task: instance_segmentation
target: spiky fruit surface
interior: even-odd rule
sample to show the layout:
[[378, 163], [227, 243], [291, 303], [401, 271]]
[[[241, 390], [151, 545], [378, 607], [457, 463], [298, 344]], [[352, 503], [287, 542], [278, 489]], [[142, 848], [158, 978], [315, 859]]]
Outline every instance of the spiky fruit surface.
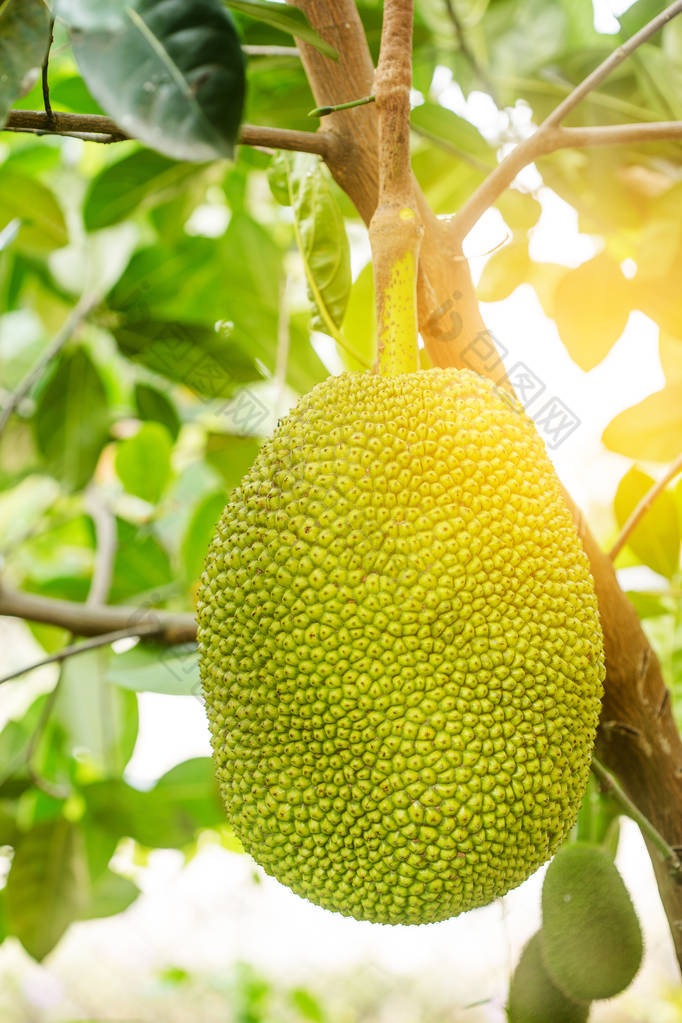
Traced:
[[602, 690], [603, 658], [596, 600], [585, 556], [541, 441], [521, 408], [489, 382], [468, 371], [434, 369], [395, 377], [343, 374], [316, 386], [280, 424], [226, 507], [208, 554], [198, 607], [201, 668], [218, 777], [230, 820], [243, 845], [270, 874], [320, 906], [365, 920], [405, 924], [437, 921], [484, 904], [519, 884], [552, 854], [572, 825], [586, 785]]

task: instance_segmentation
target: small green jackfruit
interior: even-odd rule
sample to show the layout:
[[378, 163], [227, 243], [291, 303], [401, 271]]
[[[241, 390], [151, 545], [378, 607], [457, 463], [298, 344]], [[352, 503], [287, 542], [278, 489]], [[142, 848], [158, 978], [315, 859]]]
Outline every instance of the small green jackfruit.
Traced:
[[526, 945], [512, 977], [507, 1008], [507, 1016], [509, 1023], [585, 1023], [589, 1015], [589, 1003], [580, 1004], [569, 998], [554, 984], [545, 967], [541, 952], [541, 935], [538, 931]]
[[570, 997], [585, 1001], [614, 997], [628, 986], [639, 969], [643, 952], [642, 932], [630, 896], [610, 855], [600, 847], [586, 843], [572, 843], [560, 850], [548, 868], [542, 891], [542, 951], [545, 964], [552, 979]]
[[485, 904], [522, 882], [555, 851], [572, 825], [585, 789], [600, 706], [604, 668], [597, 606], [588, 564], [543, 444], [520, 405], [469, 370], [433, 369], [391, 377], [347, 373], [316, 386], [281, 423], [227, 504], [208, 554], [197, 605], [202, 678], [218, 777], [229, 819], [245, 848], [271, 875], [320, 906], [365, 920], [405, 924], [437, 921]]

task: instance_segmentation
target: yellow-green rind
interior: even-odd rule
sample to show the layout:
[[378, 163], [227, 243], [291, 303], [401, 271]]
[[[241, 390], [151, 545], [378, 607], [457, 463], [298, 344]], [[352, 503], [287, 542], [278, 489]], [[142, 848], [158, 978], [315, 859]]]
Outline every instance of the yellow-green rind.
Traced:
[[318, 905], [365, 920], [406, 924], [438, 921], [489, 902], [523, 881], [554, 852], [573, 823], [587, 782], [604, 674], [600, 625], [589, 567], [543, 444], [521, 408], [487, 381], [468, 371], [433, 369], [393, 377], [345, 374], [316, 386], [279, 425], [226, 506], [208, 555], [197, 606], [201, 669], [218, 778], [230, 821], [244, 846], [268, 873]]

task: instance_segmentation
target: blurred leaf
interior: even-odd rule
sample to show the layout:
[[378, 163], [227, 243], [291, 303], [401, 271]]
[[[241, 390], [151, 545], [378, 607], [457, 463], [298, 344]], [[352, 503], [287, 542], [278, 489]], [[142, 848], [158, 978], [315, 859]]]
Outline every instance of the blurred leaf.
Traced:
[[260, 447], [259, 442], [252, 437], [242, 436], [226, 433], [208, 432], [206, 436], [206, 443], [205, 456], [208, 463], [218, 470], [226, 484], [226, 491], [230, 491], [240, 483], [242, 477], [252, 464]]
[[320, 159], [312, 154], [280, 151], [274, 158], [270, 172], [271, 187], [278, 201], [293, 208], [296, 239], [304, 264], [310, 299], [317, 309], [320, 328], [333, 336], [342, 322], [348, 299], [351, 283], [350, 250], [343, 217], [331, 187], [329, 173]]
[[130, 880], [108, 869], [98, 879], [92, 887], [88, 904], [80, 915], [80, 919], [84, 920], [109, 917], [124, 911], [136, 900], [140, 892], [136, 884]]
[[539, 263], [531, 261], [529, 267], [529, 273], [528, 282], [533, 286], [544, 313], [550, 319], [554, 318], [556, 290], [559, 282], [569, 270], [565, 265], [556, 263], [546, 262]]
[[68, 231], [62, 210], [52, 191], [35, 178], [12, 170], [6, 165], [0, 167], [0, 229], [5, 228], [8, 223], [16, 219], [20, 221], [21, 226], [14, 244], [18, 249], [30, 255], [40, 255], [68, 244]]
[[40, 962], [53, 949], [71, 922], [80, 916], [87, 894], [87, 874], [82, 835], [77, 826], [62, 818], [37, 825], [23, 836], [17, 846], [8, 877], [5, 892], [7, 915], [10, 933], [17, 936], [28, 953]]
[[584, 1001], [613, 997], [628, 986], [639, 969], [643, 951], [640, 925], [627, 890], [610, 855], [598, 846], [582, 843], [572, 843], [562, 847], [548, 867], [542, 890], [542, 957], [549, 974], [560, 989], [577, 1000]]
[[[170, 647], [157, 645], [150, 643], [140, 643], [130, 650], [111, 656], [107, 666], [107, 681], [135, 692], [151, 692], [167, 695], [197, 695], [200, 691], [197, 650], [194, 644]], [[149, 611], [150, 619], [153, 611]]]
[[82, 791], [91, 817], [103, 826], [130, 837], [149, 848], [181, 848], [194, 840], [197, 830], [218, 826], [224, 822], [224, 813], [217, 790], [211, 758], [197, 758], [179, 764], [161, 777], [153, 788], [144, 793], [120, 780], [103, 781], [85, 787]]
[[122, 7], [121, 0], [99, 0], [94, 4], [85, 0], [53, 0], [54, 15], [71, 27], [85, 30], [106, 29], [114, 30], [120, 27], [122, 18]]
[[4, 125], [8, 111], [17, 97], [24, 91], [27, 75], [33, 69], [41, 66], [47, 51], [50, 27], [50, 16], [46, 4], [41, 0], [5, 0], [0, 9], [0, 66], [3, 70], [0, 80], [0, 126]]
[[528, 252], [528, 243], [525, 238], [517, 241], [513, 241], [494, 252], [488, 259], [483, 270], [477, 289], [477, 294], [480, 301], [487, 302], [500, 301], [507, 297], [521, 284], [527, 280], [530, 264]]
[[46, 462], [47, 470], [68, 487], [81, 490], [91, 478], [103, 447], [108, 440], [110, 415], [107, 405], [107, 395], [99, 372], [83, 346], [65, 350], [53, 364], [50, 374], [38, 396], [34, 424], [37, 445]]
[[596, 366], [608, 353], [625, 329], [631, 307], [627, 283], [618, 265], [604, 252], [567, 273], [558, 283], [555, 294], [555, 318], [561, 339], [572, 358], [582, 370], [588, 371]]
[[[667, 578], [672, 578], [679, 566], [680, 534], [674, 497], [670, 490], [664, 490], [657, 497], [628, 538], [628, 545], [642, 563]], [[655, 480], [634, 466], [621, 479], [614, 500], [614, 508], [618, 525], [621, 529], [638, 503], [654, 486]]]
[[646, 24], [659, 14], [667, 5], [667, 0], [638, 0], [623, 13], [617, 16], [621, 27], [621, 35], [627, 38], [639, 31]]
[[[643, 275], [639, 271], [630, 283], [633, 294], [633, 304], [656, 322], [663, 331], [676, 337], [682, 337], [682, 304], [677, 293], [682, 267], [682, 247], [681, 245], [674, 259], [663, 274], [659, 273], [654, 276], [651, 270]], [[658, 265], [654, 263], [649, 266]]]
[[186, 190], [190, 181], [202, 175], [202, 169], [191, 163], [178, 162], [151, 150], [140, 149], [105, 167], [92, 181], [85, 200], [83, 214], [86, 230], [95, 231], [116, 223], [131, 215], [138, 209], [145, 210], [167, 201]]
[[300, 1015], [305, 1020], [310, 1021], [310, 1023], [324, 1023], [326, 1016], [318, 1000], [307, 990], [299, 987], [292, 990], [289, 995], [290, 1000], [293, 1007]]
[[[190, 6], [180, 0], [137, 0], [136, 5], [122, 8], [119, 22], [106, 28], [73, 28], [71, 37], [74, 54], [87, 85], [104, 110], [128, 133], [173, 159], [197, 162], [232, 156], [241, 119], [245, 88], [244, 59], [232, 19], [219, 0], [198, 0]], [[71, 6], [78, 10], [89, 5], [87, 0], [71, 0]]]
[[283, 8], [282, 4], [271, 2], [267, 0], [225, 0], [227, 6], [236, 11], [262, 21], [309, 43], [325, 55], [334, 59], [338, 59], [338, 54], [336, 50], [322, 39], [311, 27], [307, 17], [301, 10]]
[[90, 766], [107, 775], [121, 775], [133, 752], [138, 735], [138, 711], [136, 696], [111, 684], [107, 677], [107, 663], [112, 655], [107, 648], [82, 653], [64, 662], [59, 689], [51, 720], [62, 729], [68, 752], [79, 760], [85, 760]]
[[120, 442], [117, 446], [115, 464], [116, 472], [128, 493], [135, 495], [150, 503], [154, 504], [158, 502], [170, 478], [172, 443], [165, 427], [157, 422], [143, 423], [135, 435]]
[[617, 851], [619, 835], [619, 822], [620, 810], [613, 798], [601, 791], [599, 784], [592, 774], [590, 775], [587, 788], [577, 817], [575, 833], [576, 841], [601, 845], [614, 859]]
[[[111, 603], [127, 603], [141, 594], [148, 594], [158, 602], [158, 591], [162, 591], [174, 581], [174, 576], [167, 553], [159, 541], [151, 526], [139, 526], [124, 519], [117, 517], [117, 545], [110, 598]], [[151, 607], [148, 614], [154, 614]], [[140, 620], [138, 616], [132, 624]]]
[[226, 501], [224, 491], [206, 496], [197, 506], [190, 522], [182, 544], [182, 556], [185, 578], [190, 582], [194, 582], [200, 578], [204, 565], [209, 544], [215, 532], [218, 521], [223, 511]]
[[412, 110], [410, 116], [412, 126], [435, 143], [446, 147], [450, 153], [472, 161], [479, 170], [493, 169], [496, 163], [495, 150], [483, 137], [475, 126], [452, 111], [438, 104], [426, 101]]
[[607, 448], [634, 459], [664, 462], [670, 462], [679, 455], [680, 447], [679, 439], [682, 434], [682, 383], [676, 383], [647, 397], [641, 402], [616, 416], [605, 429], [602, 439]]
[[528, 231], [538, 223], [542, 210], [540, 202], [530, 194], [522, 192], [514, 188], [508, 188], [495, 203], [496, 208], [500, 211], [505, 221], [512, 232], [523, 232]]
[[[354, 352], [363, 358], [366, 365], [372, 365], [376, 357], [377, 333], [376, 311], [373, 268], [369, 262], [358, 275], [352, 286], [343, 322], [343, 332]], [[340, 355], [348, 368], [356, 371], [365, 368], [343, 349], [339, 348]]]
[[[664, 616], [670, 614], [670, 608], [658, 597], [648, 593], [644, 593], [637, 591], [628, 591], [626, 595], [637, 611], [638, 617], [642, 620]], [[680, 526], [682, 529], [682, 515], [680, 518]]]
[[511, 980], [507, 1010], [508, 1023], [586, 1023], [589, 1013], [589, 1004], [581, 1005], [566, 996], [555, 984], [547, 971], [542, 958], [541, 932], [537, 932], [529, 941], [524, 948]]
[[662, 367], [667, 383], [672, 384], [682, 383], [682, 340], [671, 335], [661, 330], [659, 337], [659, 353]]
[[161, 424], [165, 427], [173, 442], [176, 441], [180, 430], [181, 422], [176, 408], [172, 401], [161, 391], [149, 385], [139, 382], [135, 384], [134, 397], [135, 405], [138, 417], [144, 421], [156, 422]]
[[413, 171], [434, 213], [450, 215], [457, 211], [483, 179], [484, 175], [482, 171], [462, 161], [454, 161], [451, 154], [432, 144], [425, 144], [416, 149], [412, 157]]

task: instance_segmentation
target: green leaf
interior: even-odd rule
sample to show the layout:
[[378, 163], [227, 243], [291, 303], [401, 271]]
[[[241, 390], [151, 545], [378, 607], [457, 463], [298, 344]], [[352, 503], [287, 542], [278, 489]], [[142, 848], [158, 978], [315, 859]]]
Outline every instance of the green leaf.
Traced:
[[42, 65], [47, 50], [50, 27], [50, 16], [46, 4], [41, 0], [5, 0], [4, 4], [0, 5], [0, 66], [2, 70], [0, 77], [0, 126], [4, 125], [8, 113], [13, 103], [25, 90], [28, 72]]
[[242, 477], [252, 464], [260, 447], [259, 441], [251, 437], [225, 433], [209, 432], [206, 436], [206, 444], [205, 455], [206, 461], [216, 469], [223, 478], [227, 493], [238, 485]]
[[448, 152], [466, 160], [472, 161], [479, 170], [493, 169], [496, 163], [495, 150], [483, 137], [475, 126], [452, 111], [435, 103], [426, 101], [413, 109], [410, 116], [412, 126], [422, 135], [435, 143], [444, 147]]
[[171, 463], [172, 443], [165, 427], [158, 423], [151, 422], [143, 424], [135, 435], [120, 442], [117, 447], [115, 462], [116, 472], [128, 493], [135, 495], [152, 504], [158, 502], [169, 480], [171, 473]]
[[577, 817], [575, 838], [579, 842], [584, 842], [600, 845], [615, 859], [618, 843], [620, 810], [613, 798], [601, 791], [599, 784], [591, 773], [588, 781], [588, 785]]
[[[174, 580], [174, 576], [167, 553], [163, 547], [151, 526], [139, 526], [117, 516], [117, 544], [110, 598], [111, 603], [127, 603], [141, 594], [150, 594], [156, 603], [161, 599], [158, 594], [170, 585]], [[154, 614], [153, 608], [149, 608], [149, 616]], [[135, 621], [140, 621], [139, 614]]]
[[309, 43], [325, 55], [334, 59], [338, 59], [338, 54], [336, 50], [322, 39], [312, 28], [304, 12], [299, 10], [284, 7], [279, 3], [269, 2], [269, 0], [225, 0], [227, 6], [240, 13], [264, 22], [282, 31], [295, 36], [305, 42]]
[[675, 383], [647, 397], [641, 402], [616, 416], [605, 429], [602, 439], [607, 448], [634, 459], [661, 462], [669, 462], [678, 456], [680, 448], [679, 439], [682, 434], [682, 383]]
[[508, 1023], [586, 1023], [589, 1013], [589, 1005], [581, 1005], [569, 998], [559, 990], [547, 972], [542, 958], [541, 943], [541, 933], [537, 932], [530, 940], [524, 948], [511, 980], [507, 1013]]
[[366, 365], [372, 365], [376, 357], [377, 329], [373, 266], [369, 262], [358, 275], [352, 286], [343, 322], [343, 333], [350, 346], [364, 361], [364, 365], [340, 348], [340, 354], [347, 367], [352, 370], [361, 370]]
[[170, 647], [145, 643], [119, 654], [112, 654], [107, 667], [107, 680], [115, 685], [137, 692], [151, 692], [167, 695], [197, 695], [200, 691], [197, 648], [195, 644]]
[[56, 17], [65, 22], [69, 27], [87, 30], [105, 29], [112, 30], [120, 28], [122, 18], [123, 6], [120, 0], [97, 0], [96, 4], [88, 0], [53, 0], [53, 11]]
[[92, 180], [85, 202], [83, 213], [86, 230], [96, 231], [118, 222], [131, 215], [137, 209], [146, 210], [167, 201], [184, 192], [191, 181], [201, 174], [202, 170], [192, 163], [180, 163], [152, 150], [141, 149], [106, 167]]
[[34, 421], [35, 434], [37, 445], [46, 462], [46, 469], [69, 488], [81, 490], [91, 478], [103, 447], [108, 440], [110, 415], [107, 405], [107, 394], [101, 377], [85, 348], [78, 347], [67, 350], [60, 355], [38, 397]]
[[40, 962], [54, 948], [70, 924], [80, 916], [87, 896], [87, 873], [82, 834], [76, 826], [62, 817], [36, 826], [24, 835], [17, 846], [7, 882], [5, 893], [9, 931], [19, 939], [28, 953]]
[[526, 232], [536, 225], [542, 212], [542, 208], [540, 202], [532, 196], [513, 188], [508, 188], [496, 202], [495, 206], [500, 212], [512, 232]]
[[312, 154], [281, 152], [274, 158], [270, 175], [275, 196], [280, 202], [292, 206], [297, 244], [303, 260], [311, 300], [317, 308], [321, 329], [333, 336], [338, 333], [347, 304], [351, 285], [350, 250], [343, 216], [332, 190], [329, 174], [320, 159]]
[[138, 709], [135, 695], [111, 684], [107, 677], [107, 663], [112, 655], [107, 648], [82, 653], [66, 661], [62, 667], [61, 681], [52, 716], [54, 723], [60, 727], [70, 756], [86, 761], [94, 769], [107, 775], [121, 775], [133, 752], [138, 735]]
[[318, 1000], [308, 990], [299, 987], [294, 989], [290, 992], [289, 997], [292, 1006], [303, 1019], [315, 1023], [324, 1023], [326, 1016]]
[[561, 339], [570, 355], [580, 368], [587, 371], [595, 367], [606, 356], [625, 329], [631, 308], [628, 284], [619, 267], [606, 253], [602, 253], [567, 273], [558, 283], [555, 294], [555, 318]]
[[[628, 545], [640, 561], [654, 571], [670, 579], [679, 567], [680, 537], [675, 499], [671, 490], [664, 490], [658, 496], [629, 536]], [[621, 479], [614, 500], [614, 508], [619, 529], [623, 526], [638, 503], [653, 488], [655, 480], [634, 466]]]
[[182, 559], [185, 577], [191, 584], [200, 578], [203, 569], [209, 544], [215, 532], [216, 526], [224, 508], [227, 499], [223, 491], [206, 496], [198, 505], [195, 510], [182, 543]]
[[641, 928], [628, 892], [610, 855], [600, 847], [584, 843], [571, 843], [563, 847], [553, 859], [546, 874], [542, 891], [542, 954], [545, 965], [555, 984], [570, 997], [583, 1001], [614, 997], [628, 986], [639, 969], [643, 951]]
[[110, 870], [106, 870], [92, 886], [89, 902], [79, 917], [84, 920], [109, 917], [124, 911], [136, 900], [140, 892], [136, 884], [130, 880]]
[[181, 421], [174, 403], [160, 390], [143, 383], [136, 383], [134, 393], [135, 405], [138, 417], [144, 421], [156, 422], [162, 424], [168, 432], [173, 442], [177, 439], [181, 425]]
[[244, 59], [232, 19], [219, 0], [197, 0], [189, 6], [184, 0], [139, 0], [133, 5], [122, 6], [120, 24], [106, 29], [71, 29], [74, 54], [87, 85], [104, 110], [127, 132], [170, 158], [198, 162], [232, 156], [242, 114], [245, 91]]
[[505, 245], [492, 254], [487, 261], [483, 270], [477, 289], [478, 298], [484, 302], [491, 302], [500, 301], [508, 297], [518, 286], [526, 281], [529, 274], [530, 262], [528, 252], [528, 243], [525, 238]]
[[4, 229], [11, 221], [19, 219], [21, 226], [14, 244], [17, 249], [31, 256], [43, 254], [68, 244], [68, 233], [64, 215], [52, 191], [33, 177], [11, 169], [11, 165], [6, 164], [0, 168], [0, 230]]
[[161, 777], [151, 790], [143, 792], [118, 779], [99, 782], [82, 788], [90, 817], [100, 825], [132, 838], [144, 846], [151, 848], [182, 848], [194, 840], [197, 831], [203, 828], [217, 827], [224, 823], [224, 813], [217, 789], [211, 758], [197, 758], [179, 764]]

